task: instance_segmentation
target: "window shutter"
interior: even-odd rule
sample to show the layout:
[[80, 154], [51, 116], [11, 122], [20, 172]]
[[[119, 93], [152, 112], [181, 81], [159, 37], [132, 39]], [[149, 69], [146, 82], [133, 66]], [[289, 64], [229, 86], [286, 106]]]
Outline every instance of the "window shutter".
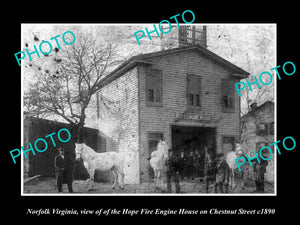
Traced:
[[154, 76], [155, 86], [154, 90], [155, 88], [155, 102], [161, 102], [162, 100], [162, 71], [160, 70], [155, 69], [154, 71], [153, 69]]
[[274, 135], [274, 122], [273, 122], [269, 124], [269, 135]]
[[225, 103], [226, 99], [225, 99], [226, 97], [224, 96], [227, 96], [227, 79], [222, 78], [221, 81], [221, 105], [222, 109], [225, 109]]
[[224, 78], [222, 78], [221, 81], [221, 103], [222, 111], [225, 112], [233, 112], [234, 110], [234, 81], [230, 79]]
[[192, 106], [199, 107], [201, 106], [201, 76], [198, 75], [188, 74], [187, 75], [186, 83], [187, 87], [187, 100], [188, 106]]
[[152, 85], [151, 73], [150, 69], [147, 69], [146, 72], [146, 100], [149, 101], [151, 96], [151, 91], [148, 90], [152, 89], [153, 83]]
[[[161, 70], [149, 68], [146, 71], [146, 99], [149, 107], [150, 106], [161, 106], [162, 100], [162, 70]], [[160, 104], [155, 104], [158, 103]]]

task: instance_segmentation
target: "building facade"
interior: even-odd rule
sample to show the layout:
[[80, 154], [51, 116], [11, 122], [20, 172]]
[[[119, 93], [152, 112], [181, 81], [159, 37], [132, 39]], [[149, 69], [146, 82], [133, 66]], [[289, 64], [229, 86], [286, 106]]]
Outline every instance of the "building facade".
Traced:
[[[243, 144], [243, 148], [246, 154], [252, 157], [255, 156], [253, 151], [259, 152], [260, 148], [264, 146], [269, 146], [272, 150], [274, 154], [274, 147], [269, 145], [274, 142], [274, 102], [268, 101], [258, 107], [255, 102], [253, 103], [249, 112], [241, 118], [241, 132], [242, 130], [241, 139]], [[267, 161], [268, 165], [266, 169], [265, 180], [270, 182], [274, 182], [274, 155], [273, 153], [273, 157]], [[254, 178], [253, 170], [250, 167], [247, 174], [247, 178]]]
[[138, 183], [148, 181], [152, 176], [149, 160], [150, 154], [156, 147], [157, 142], [161, 139], [165, 140], [173, 151], [182, 151], [186, 152], [197, 151], [204, 156], [204, 146], [213, 148], [216, 153], [221, 152], [225, 153], [234, 149], [235, 141], [240, 139], [240, 99], [233, 85], [250, 74], [203, 47], [196, 45], [191, 46], [181, 47], [135, 56], [126, 61], [99, 83], [98, 97], [101, 101], [98, 128], [107, 138], [106, 143], [107, 151], [116, 151], [124, 153], [125, 163], [125, 183]]

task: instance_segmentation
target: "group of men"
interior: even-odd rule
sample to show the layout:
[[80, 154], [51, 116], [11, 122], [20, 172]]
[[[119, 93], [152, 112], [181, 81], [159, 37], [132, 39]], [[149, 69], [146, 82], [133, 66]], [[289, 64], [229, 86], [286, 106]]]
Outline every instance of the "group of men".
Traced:
[[[213, 149], [205, 149], [204, 174], [206, 185], [206, 193], [210, 192], [209, 191], [209, 186], [210, 182], [214, 182], [214, 189], [215, 193], [228, 193], [228, 189], [230, 177], [232, 172], [227, 162], [223, 153], [218, 153], [214, 159], [213, 154]], [[189, 155], [190, 159], [189, 157], [184, 158], [182, 153], [179, 155], [175, 153], [169, 148], [169, 157], [166, 162], [167, 170], [167, 188], [168, 192], [172, 192], [171, 187], [172, 180], [175, 184], [175, 193], [181, 193], [180, 186], [180, 177], [182, 181], [185, 176], [194, 178], [194, 174], [200, 173], [200, 155], [196, 153], [197, 157], [192, 158], [192, 154]], [[256, 192], [263, 193], [264, 191], [264, 174], [266, 171], [267, 163], [265, 160], [263, 164], [255, 163], [253, 168], [254, 170], [255, 176]], [[195, 159], [198, 160], [195, 164]]]
[[[190, 153], [189, 155], [185, 156], [181, 153], [176, 155], [170, 148], [168, 152], [169, 156], [166, 162], [167, 170], [167, 188], [168, 192], [172, 192], [171, 187], [172, 180], [175, 184], [176, 193], [181, 193], [180, 186], [180, 178], [182, 181], [185, 177], [190, 178], [199, 177], [201, 166], [201, 158], [198, 152], [194, 155]], [[206, 194], [209, 190], [209, 184], [212, 180], [215, 183], [214, 188], [215, 193], [228, 193], [229, 178], [231, 173], [230, 169], [226, 161], [223, 153], [217, 154], [215, 158], [212, 155], [213, 149], [206, 151], [204, 164], [204, 173], [206, 184]], [[61, 146], [58, 150], [59, 154], [55, 157], [54, 164], [56, 170], [57, 184], [58, 192], [62, 192], [62, 185], [66, 182], [69, 192], [73, 192], [72, 184], [73, 180], [73, 171], [75, 163], [74, 157], [71, 154], [71, 152], [64, 152]], [[264, 192], [264, 174], [266, 171], [267, 161], [263, 161], [263, 163], [254, 163], [256, 191], [262, 193]]]
[[181, 152], [180, 153], [180, 157], [179, 161], [180, 165], [180, 176], [183, 181], [185, 178], [189, 179], [193, 179], [201, 176], [201, 164], [203, 160], [203, 157], [201, 157], [199, 151], [194, 151], [196, 152], [191, 151], [188, 153], [184, 153], [183, 151]]

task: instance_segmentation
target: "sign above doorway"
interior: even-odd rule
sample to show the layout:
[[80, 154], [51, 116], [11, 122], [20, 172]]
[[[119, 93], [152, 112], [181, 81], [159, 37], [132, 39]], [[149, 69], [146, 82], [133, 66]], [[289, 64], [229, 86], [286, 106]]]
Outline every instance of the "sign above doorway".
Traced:
[[204, 122], [212, 122], [212, 116], [210, 115], [205, 115], [205, 113], [200, 111], [196, 111], [190, 112], [191, 111], [186, 111], [182, 113], [175, 113], [175, 121], [188, 120], [194, 120]]

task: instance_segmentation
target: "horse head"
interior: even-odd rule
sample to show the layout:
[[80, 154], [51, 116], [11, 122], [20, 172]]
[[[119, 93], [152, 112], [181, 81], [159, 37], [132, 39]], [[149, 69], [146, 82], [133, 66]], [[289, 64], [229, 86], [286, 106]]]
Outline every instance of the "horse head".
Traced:
[[243, 156], [244, 154], [243, 148], [242, 144], [236, 143], [236, 149], [235, 153], [236, 151], [236, 156], [239, 157]]
[[82, 155], [83, 151], [84, 145], [83, 143], [75, 143], [75, 147], [76, 159], [80, 159]]
[[158, 149], [161, 153], [161, 156], [166, 159], [168, 159], [168, 148], [169, 150], [167, 142], [161, 140], [158, 142], [157, 151]]

